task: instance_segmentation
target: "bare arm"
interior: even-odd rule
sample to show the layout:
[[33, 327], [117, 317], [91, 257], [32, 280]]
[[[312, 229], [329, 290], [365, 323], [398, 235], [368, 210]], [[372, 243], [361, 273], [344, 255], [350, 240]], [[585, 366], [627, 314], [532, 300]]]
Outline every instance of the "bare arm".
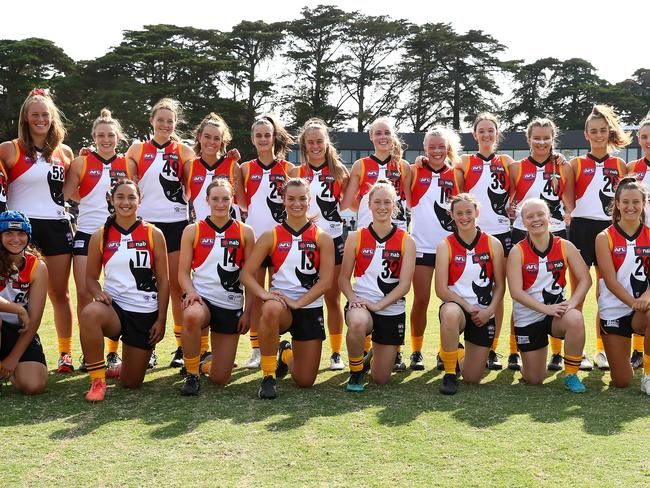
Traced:
[[64, 199], [68, 200], [76, 194], [78, 197], [78, 191], [85, 158], [81, 156], [73, 160], [67, 173], [65, 176], [65, 180], [63, 189], [64, 193]]
[[600, 232], [596, 238], [595, 249], [599, 272], [603, 279], [607, 288], [622, 302], [633, 309], [635, 300], [633, 296], [629, 294], [618, 280], [616, 274], [609, 246], [609, 240], [605, 232]]
[[301, 297], [297, 301], [286, 299], [286, 304], [293, 309], [299, 309], [311, 303], [325, 293], [331, 287], [333, 278], [335, 262], [334, 257], [334, 247], [332, 238], [324, 232], [320, 232], [317, 243], [320, 256], [319, 277], [318, 281]]
[[436, 267], [434, 275], [434, 283], [436, 295], [444, 302], [457, 302], [467, 313], [471, 313], [473, 306], [459, 295], [451, 290], [448, 285], [449, 275], [449, 251], [447, 241], [444, 240], [438, 244], [436, 251]]
[[355, 264], [356, 258], [357, 230], [348, 234], [345, 244], [343, 259], [340, 270], [338, 282], [339, 287], [344, 295], [351, 304], [359, 301], [353, 290], [351, 283], [351, 279]]
[[193, 246], [196, 230], [198, 224], [191, 224], [186, 226], [182, 234], [181, 243], [178, 266], [178, 278], [179, 284], [184, 293], [182, 308], [186, 308], [195, 302], [203, 303], [201, 298], [194, 288], [191, 278], [191, 267], [194, 250]]
[[256, 242], [240, 273], [240, 279], [246, 288], [248, 294], [255, 296], [264, 301], [276, 298], [257, 282], [255, 275], [256, 271], [261, 268], [264, 260], [270, 254], [273, 244], [273, 233], [270, 231], [264, 233]]
[[340, 205], [342, 210], [349, 208], [352, 210], [357, 211], [358, 207], [357, 197], [359, 190], [361, 178], [361, 160], [357, 160], [353, 165], [343, 198]]
[[156, 280], [158, 292], [158, 316], [156, 321], [150, 331], [150, 345], [154, 345], [164, 338], [169, 296], [169, 275], [166, 243], [164, 236], [160, 230], [154, 227], [153, 230], [153, 242], [154, 246], [153, 253]]
[[571, 297], [568, 301], [569, 308], [576, 308], [585, 298], [592, 285], [592, 280], [588, 268], [578, 250], [571, 242], [564, 240], [563, 242], [567, 256], [567, 261], [572, 274], [577, 280], [577, 285], [572, 292]]
[[566, 213], [570, 214], [574, 210], [575, 206], [575, 176], [574, 172], [569, 164], [565, 162], [560, 168], [561, 173], [564, 178], [564, 187], [562, 196], [562, 200], [566, 209]]
[[[254, 298], [254, 294], [245, 288], [244, 303], [244, 310], [239, 322], [239, 327], [238, 329], [241, 334], [247, 333], [250, 327], [250, 320]], [[244, 263], [246, 263], [251, 256], [255, 243], [255, 239], [254, 232], [250, 226], [243, 224], [244, 230], [245, 247], [244, 248]]]

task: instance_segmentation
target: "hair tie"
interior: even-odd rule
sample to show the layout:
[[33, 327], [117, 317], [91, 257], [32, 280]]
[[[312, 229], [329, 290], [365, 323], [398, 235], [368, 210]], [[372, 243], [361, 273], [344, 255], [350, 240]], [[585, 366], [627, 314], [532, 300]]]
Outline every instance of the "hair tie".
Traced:
[[43, 88], [35, 88], [33, 89], [32, 89], [29, 95], [30, 96], [39, 96], [48, 97], [49, 95], [49, 93]]

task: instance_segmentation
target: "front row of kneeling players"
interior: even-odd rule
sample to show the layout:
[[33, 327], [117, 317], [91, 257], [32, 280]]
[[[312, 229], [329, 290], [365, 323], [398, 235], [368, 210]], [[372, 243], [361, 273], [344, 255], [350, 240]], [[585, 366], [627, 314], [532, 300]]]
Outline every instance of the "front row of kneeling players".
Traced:
[[[215, 384], [228, 383], [240, 333], [246, 333], [250, 319], [247, 311], [254, 296], [264, 302], [259, 327], [263, 377], [259, 398], [277, 397], [276, 379], [290, 373], [299, 387], [313, 386], [319, 366], [324, 332], [322, 296], [331, 284], [334, 259], [333, 240], [309, 219], [309, 183], [294, 177], [284, 187], [283, 198], [288, 218], [255, 242], [251, 228], [229, 217], [234, 191], [227, 180], [215, 180], [206, 191], [211, 216], [185, 229], [181, 247], [179, 279], [184, 291], [183, 312], [187, 326], [182, 336], [187, 374], [181, 393], [190, 395], [199, 393], [199, 344], [203, 330], [210, 326], [213, 356], [201, 366]], [[111, 188], [111, 199], [116, 211], [90, 241], [87, 285], [95, 300], [81, 313], [81, 341], [92, 383], [87, 400], [102, 401], [106, 391], [103, 337], [122, 338], [124, 348], [120, 379], [127, 388], [141, 385], [153, 345], [162, 339], [167, 308], [168, 277], [164, 237], [156, 228], [136, 217], [140, 196], [136, 185], [125, 179]], [[398, 346], [404, 343], [405, 301], [415, 266], [414, 239], [390, 222], [395, 209], [395, 189], [383, 179], [372, 188], [368, 201], [373, 223], [348, 235], [339, 282], [346, 299], [347, 342], [351, 372], [347, 390], [362, 391], [367, 370], [378, 385], [388, 382]], [[535, 385], [543, 382], [548, 335], [565, 339], [565, 385], [574, 393], [586, 390], [576, 375], [584, 344], [583, 314], [576, 308], [592, 284], [588, 271], [573, 244], [549, 233], [549, 209], [543, 200], [529, 199], [521, 206], [521, 215], [529, 236], [514, 247], [507, 262], [507, 277], [513, 299], [515, 331], [523, 362], [523, 379]], [[446, 395], [456, 393], [459, 370], [467, 383], [479, 383], [495, 332], [494, 313], [505, 291], [503, 250], [498, 240], [475, 227], [480, 209], [472, 194], [459, 194], [449, 206], [455, 229], [437, 248], [436, 294], [441, 298], [441, 356], [446, 370], [439, 390]], [[601, 326], [615, 387], [627, 387], [633, 374], [627, 356], [632, 331], [643, 334], [650, 320], [650, 229], [642, 224], [647, 194], [633, 178], [622, 179], [614, 197], [613, 225], [597, 237], [596, 250], [601, 267], [599, 275]], [[48, 377], [37, 332], [44, 306], [47, 270], [29, 245], [32, 226], [19, 211], [0, 214], [0, 310], [3, 319], [0, 349], [0, 376], [9, 377], [25, 394], [43, 391]], [[258, 283], [254, 273], [268, 257], [275, 269], [268, 292]], [[646, 338], [642, 390], [650, 395], [650, 353]], [[567, 270], [572, 277], [573, 292], [570, 301], [565, 298]], [[364, 337], [372, 333], [372, 354], [363, 355]], [[289, 331], [293, 340], [278, 342], [278, 336]], [[15, 298], [15, 293], [25, 293], [24, 309]], [[104, 288], [97, 282], [103, 264]], [[248, 292], [245, 298], [239, 280], [239, 273]], [[460, 333], [465, 333], [465, 347], [458, 342]]]

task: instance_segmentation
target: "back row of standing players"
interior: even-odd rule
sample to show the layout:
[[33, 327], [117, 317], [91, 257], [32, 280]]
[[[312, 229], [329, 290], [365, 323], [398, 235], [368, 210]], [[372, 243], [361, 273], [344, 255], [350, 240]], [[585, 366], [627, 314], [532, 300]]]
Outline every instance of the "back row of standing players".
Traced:
[[[232, 137], [226, 123], [217, 114], [209, 114], [197, 128], [194, 148], [180, 143], [174, 132], [181, 114], [176, 102], [163, 98], [151, 110], [152, 140], [132, 145], [123, 158], [116, 153], [116, 146], [123, 137], [119, 123], [105, 110], [92, 126], [96, 150], [76, 159], [63, 141], [65, 132], [53, 100], [43, 90], [33, 90], [21, 108], [19, 138], [0, 145], [3, 181], [8, 208], [24, 212], [31, 220], [34, 243], [43, 251], [49, 270], [48, 292], [53, 306], [59, 345], [58, 372], [72, 372], [72, 307], [67, 282], [73, 257], [78, 313], [94, 299], [86, 287], [86, 263], [91, 235], [105, 223], [109, 210], [105, 194], [111, 183], [123, 178], [137, 180], [142, 197], [139, 216], [158, 227], [165, 236], [169, 266], [169, 284], [177, 347], [171, 365], [183, 366], [182, 333], [183, 290], [177, 276], [182, 233], [189, 220], [203, 221], [211, 211], [204, 197], [206, 188], [215, 177], [228, 178], [234, 189], [236, 219], [244, 213], [257, 238], [281, 223], [287, 214], [279, 190], [288, 177], [303, 177], [309, 182], [312, 199], [309, 214], [317, 217], [317, 225], [333, 238], [335, 253], [333, 286], [324, 293], [331, 350], [330, 369], [343, 369], [341, 355], [343, 315], [337, 278], [343, 254], [343, 228], [340, 210], [350, 208], [358, 211], [358, 228], [367, 227], [371, 221], [367, 195], [377, 179], [390, 180], [398, 196], [395, 225], [406, 231], [406, 207], [411, 208], [411, 234], [416, 244], [416, 264], [413, 276], [414, 301], [411, 311], [411, 369], [424, 370], [422, 347], [436, 256], [436, 245], [454, 230], [447, 206], [451, 197], [462, 192], [472, 192], [481, 204], [479, 228], [501, 241], [506, 257], [513, 244], [527, 235], [517, 208], [526, 198], [541, 197], [551, 208], [551, 232], [566, 237], [566, 224], [572, 215], [571, 238], [588, 266], [595, 265], [594, 237], [611, 223], [610, 205], [618, 180], [629, 171], [645, 182], [650, 153], [650, 121], [642, 122], [638, 135], [645, 157], [626, 165], [620, 158], [610, 157], [609, 152], [629, 144], [628, 138], [610, 108], [597, 105], [587, 120], [584, 131], [591, 149], [588, 155], [567, 162], [553, 149], [557, 132], [552, 120], [536, 119], [526, 130], [532, 154], [520, 162], [496, 153], [500, 136], [498, 120], [491, 114], [479, 114], [472, 127], [479, 149], [475, 155], [460, 155], [459, 135], [443, 127], [434, 127], [424, 136], [424, 156], [411, 165], [402, 159], [402, 145], [389, 119], [377, 119], [369, 128], [375, 154], [355, 162], [349, 173], [329, 140], [327, 126], [316, 118], [306, 122], [299, 137], [301, 163], [297, 168], [283, 158], [294, 140], [273, 117], [263, 116], [252, 125], [252, 139], [258, 157], [239, 166], [237, 150], [225, 151]], [[260, 316], [261, 301], [252, 299], [250, 318], [252, 356], [245, 366], [259, 368], [261, 358], [255, 318]], [[495, 352], [503, 318], [503, 303], [496, 310], [496, 330], [488, 360], [488, 368], [502, 368]], [[63, 204], [69, 197], [80, 201], [77, 231], [74, 236]], [[519, 355], [514, 330], [511, 326], [509, 368], [519, 369]], [[553, 355], [548, 368], [561, 369], [561, 341], [551, 339]], [[608, 367], [598, 325], [596, 364], [603, 369]], [[260, 285], [274, 271], [273, 263], [267, 260], [257, 273]], [[109, 369], [117, 367], [117, 341], [109, 341]], [[639, 362], [643, 345], [635, 340], [633, 361]], [[399, 352], [393, 365], [397, 371], [406, 367]], [[201, 356], [207, 352], [207, 334], [202, 335]], [[591, 368], [589, 360], [583, 355], [581, 368]]]

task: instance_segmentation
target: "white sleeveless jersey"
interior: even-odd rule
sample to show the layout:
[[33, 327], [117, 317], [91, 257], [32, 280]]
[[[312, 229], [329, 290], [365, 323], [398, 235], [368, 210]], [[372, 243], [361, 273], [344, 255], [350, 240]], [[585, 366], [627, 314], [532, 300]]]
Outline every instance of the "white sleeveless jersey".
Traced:
[[[636, 233], [632, 236], [626, 235], [616, 224], [605, 230], [607, 235], [617, 280], [631, 296], [637, 298], [647, 290], [650, 273], [650, 228], [644, 225], [640, 226]], [[632, 313], [633, 309], [622, 302], [608, 289], [603, 278], [599, 274], [598, 281], [599, 291], [598, 306], [601, 319], [614, 321]]]
[[[286, 224], [277, 225], [273, 230], [274, 242], [270, 255], [275, 271], [271, 278], [271, 291], [277, 291], [282, 293], [292, 300], [298, 300], [319, 280], [320, 254], [317, 242], [321, 229], [313, 223], [309, 223], [302, 229], [296, 232]], [[322, 306], [323, 299], [322, 295], [309, 304], [302, 308], [314, 308]]]
[[263, 233], [271, 230], [285, 219], [286, 213], [280, 193], [284, 182], [288, 180], [287, 171], [288, 163], [283, 160], [277, 160], [265, 167], [258, 159], [247, 162], [248, 167], [244, 184], [248, 208], [246, 223], [252, 227], [257, 240]]
[[[0, 297], [11, 303], [15, 303], [24, 307], [28, 306], [31, 281], [33, 274], [40, 262], [38, 258], [34, 255], [26, 252], [24, 262], [17, 274], [13, 275], [8, 279], [0, 279]], [[7, 323], [14, 324], [19, 324], [19, 320], [17, 314], [5, 312], [0, 312], [0, 320]]]
[[448, 270], [448, 288], [461, 297], [467, 302], [480, 308], [486, 308], [491, 304], [494, 285], [493, 258], [490, 236], [480, 230], [472, 243], [465, 243], [456, 232], [445, 239], [449, 253]]
[[[634, 176], [639, 181], [643, 183], [645, 187], [647, 193], [650, 194], [650, 171], [648, 171], [650, 167], [650, 161], [644, 157], [631, 163], [631, 167], [630, 176]], [[648, 201], [646, 205], [645, 210], [646, 217], [645, 222], [646, 226], [650, 226], [650, 201]]]
[[180, 147], [175, 141], [169, 141], [161, 146], [154, 141], [148, 141], [141, 144], [140, 154], [137, 162], [139, 178], [138, 184], [142, 195], [142, 201], [138, 212], [146, 221], [165, 223], [180, 222], [187, 219], [187, 206], [181, 181], [184, 163], [180, 153]]
[[618, 158], [607, 155], [601, 159], [597, 159], [589, 153], [586, 157], [578, 157], [578, 165], [575, 186], [575, 208], [572, 213], [572, 217], [578, 217], [596, 220], [611, 220], [611, 204], [619, 179], [623, 176], [625, 169], [624, 163]]
[[85, 157], [79, 184], [80, 204], [79, 202], [78, 230], [87, 234], [91, 234], [98, 230], [105, 222], [112, 209], [107, 195], [113, 182], [119, 179], [130, 178], [125, 158], [116, 156], [106, 160], [94, 152]]
[[[123, 229], [114, 224], [109, 227], [106, 242], [102, 246], [104, 270], [104, 291], [110, 295], [115, 303], [125, 310], [133, 312], [146, 313], [158, 310], [158, 293], [154, 269], [153, 242], [153, 226], [139, 219], [130, 229]], [[101, 241], [103, 243], [103, 233], [107, 231], [102, 226]]]
[[333, 238], [341, 237], [343, 233], [343, 224], [340, 212], [341, 187], [329, 170], [326, 162], [318, 170], [312, 167], [306, 168], [303, 166], [298, 167], [298, 176], [307, 180], [310, 184], [310, 190], [311, 200], [308, 214], [310, 218], [316, 218], [315, 223]]
[[503, 156], [494, 154], [487, 158], [479, 154], [469, 156], [466, 170], [464, 174], [464, 191], [472, 193], [480, 202], [480, 214], [477, 222], [482, 231], [495, 235], [503, 234], [510, 231], [510, 222], [507, 212], [510, 185], [508, 168], [504, 160]]
[[[370, 226], [369, 228], [360, 228], [357, 232], [356, 254], [354, 271], [355, 281], [353, 288], [356, 296], [376, 304], [398, 286], [402, 262], [404, 254], [404, 243], [407, 235], [405, 231], [394, 226], [392, 231], [381, 240]], [[395, 316], [404, 313], [406, 300], [402, 297], [382, 310], [375, 312], [379, 315]]]
[[7, 202], [7, 208], [20, 211], [32, 218], [39, 219], [56, 220], [68, 218], [65, 208], [63, 189], [67, 161], [60, 147], [55, 150], [51, 158], [51, 162], [46, 161], [41, 153], [37, 152], [35, 161], [28, 157], [22, 150], [17, 140], [13, 140], [16, 153], [16, 161], [8, 173], [9, 179]]
[[[235, 161], [228, 159], [224, 156], [217, 161], [211, 168], [202, 158], [197, 158], [191, 162], [186, 164], [191, 164], [186, 187], [188, 191], [193, 213], [188, 216], [188, 220], [198, 222], [207, 218], [211, 213], [209, 205], [206, 199], [206, 192], [208, 187], [214, 179], [221, 178], [228, 179], [234, 189], [234, 178], [233, 174], [234, 168], [238, 165]], [[240, 207], [233, 201], [231, 208], [231, 216], [235, 219], [241, 221], [242, 219]]]
[[415, 240], [417, 256], [422, 258], [422, 254], [435, 254], [437, 245], [453, 231], [452, 220], [448, 212], [451, 197], [458, 193], [458, 186], [454, 169], [446, 165], [436, 171], [427, 164], [413, 169], [413, 179], [411, 189], [411, 234]]
[[196, 224], [192, 265], [192, 283], [198, 294], [215, 306], [231, 310], [242, 309], [244, 300], [243, 292], [240, 282], [240, 270], [244, 263], [244, 252], [245, 242], [243, 225], [238, 221], [231, 219], [223, 228], [219, 228], [209, 220], [201, 220]]
[[550, 221], [549, 229], [552, 234], [567, 229], [564, 221], [565, 209], [561, 198], [564, 186], [560, 168], [554, 165], [550, 157], [540, 164], [529, 157], [519, 162], [520, 168], [518, 181], [515, 186], [516, 215], [513, 227], [526, 232], [521, 216], [520, 208], [523, 202], [532, 198], [540, 198], [546, 202], [550, 210]]

